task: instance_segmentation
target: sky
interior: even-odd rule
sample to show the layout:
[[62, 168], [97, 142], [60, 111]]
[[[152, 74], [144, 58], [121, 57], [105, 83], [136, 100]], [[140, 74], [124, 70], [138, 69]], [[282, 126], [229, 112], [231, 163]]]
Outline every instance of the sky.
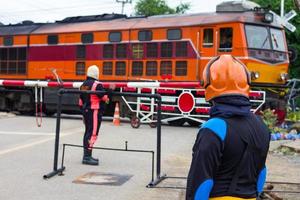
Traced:
[[[15, 24], [21, 22], [25, 20], [30, 20], [36, 22], [53, 22], [57, 20], [61, 20], [67, 17], [75, 16], [94, 15], [106, 13], [121, 13], [122, 5], [116, 2], [118, 0], [48, 0], [0, 0], [0, 21], [4, 24]], [[191, 9], [186, 13], [214, 12], [216, 5], [220, 3], [225, 0], [166, 0], [169, 6], [174, 8], [181, 3], [191, 3]], [[132, 4], [126, 4], [123, 12], [129, 16], [134, 14], [134, 5], [139, 0], [132, 0]]]

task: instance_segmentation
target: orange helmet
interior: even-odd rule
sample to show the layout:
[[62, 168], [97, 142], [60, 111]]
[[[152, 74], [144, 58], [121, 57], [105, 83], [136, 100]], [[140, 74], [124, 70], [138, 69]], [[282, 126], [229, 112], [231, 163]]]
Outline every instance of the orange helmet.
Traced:
[[222, 55], [215, 58], [210, 61], [205, 68], [203, 72], [203, 85], [206, 90], [205, 93], [205, 97], [206, 101], [209, 101], [216, 97], [222, 96], [239, 95], [249, 97], [249, 92], [250, 88], [249, 86], [250, 82], [250, 78], [249, 73], [245, 65], [231, 55]]

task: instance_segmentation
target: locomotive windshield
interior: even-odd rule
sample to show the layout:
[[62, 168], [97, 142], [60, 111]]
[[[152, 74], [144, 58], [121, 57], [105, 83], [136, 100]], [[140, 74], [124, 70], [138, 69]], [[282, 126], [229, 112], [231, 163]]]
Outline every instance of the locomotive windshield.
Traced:
[[284, 40], [283, 32], [281, 30], [272, 28], [270, 30], [272, 45], [274, 50], [281, 51], [286, 51]]
[[286, 50], [284, 40], [283, 32], [279, 29], [265, 27], [261, 26], [249, 25], [245, 25], [245, 29], [246, 33], [248, 48], [260, 49], [271, 50], [281, 51], [285, 52]]

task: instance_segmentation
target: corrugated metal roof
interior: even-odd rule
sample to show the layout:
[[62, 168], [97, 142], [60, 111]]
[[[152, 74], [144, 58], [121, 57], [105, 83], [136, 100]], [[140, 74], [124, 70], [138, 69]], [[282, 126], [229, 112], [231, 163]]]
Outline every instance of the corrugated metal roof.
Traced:
[[[106, 20], [82, 22], [72, 22], [76, 19], [80, 19], [80, 17], [71, 18], [67, 18], [67, 23], [63, 21], [58, 22], [54, 23], [50, 23], [41, 25], [36, 24], [32, 25], [16, 25], [0, 26], [0, 35], [14, 35], [27, 34], [32, 31], [32, 34], [43, 34], [60, 33], [85, 32], [115, 30], [141, 29], [154, 28], [182, 27], [187, 26], [203, 25], [223, 23], [236, 22], [261, 23], [261, 18], [253, 12], [233, 13], [217, 13], [212, 13], [191, 14], [187, 15], [166, 15], [146, 17], [120, 18], [110, 20]], [[271, 25], [276, 26], [276, 23]], [[86, 17], [81, 19], [87, 19]]]
[[177, 27], [190, 26], [212, 24], [231, 22], [238, 22], [261, 23], [259, 17], [252, 12], [246, 12], [242, 13], [206, 13], [186, 15], [172, 15], [154, 16], [142, 18], [126, 18], [116, 19], [109, 21], [97, 21], [78, 23], [71, 23], [63, 24], [57, 23], [45, 25], [41, 27], [33, 32], [34, 34], [49, 33], [57, 33], [80, 32], [114, 30], [139, 29], [155, 28], [168, 27]]
[[8, 25], [0, 26], [0, 36], [11, 35], [24, 35], [29, 34], [34, 30], [41, 26], [41, 24], [34, 24], [30, 25]]

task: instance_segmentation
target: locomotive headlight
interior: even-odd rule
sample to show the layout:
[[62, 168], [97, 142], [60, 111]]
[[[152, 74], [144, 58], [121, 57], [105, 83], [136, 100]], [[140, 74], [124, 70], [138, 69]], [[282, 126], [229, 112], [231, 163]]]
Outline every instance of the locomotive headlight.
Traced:
[[263, 22], [270, 23], [272, 23], [274, 18], [273, 14], [269, 12], [266, 12], [264, 15]]
[[280, 80], [285, 81], [289, 78], [288, 74], [286, 73], [281, 73], [280, 76]]
[[252, 70], [251, 75], [251, 79], [254, 80], [259, 78], [260, 77], [260, 73], [258, 72], [253, 72]]

